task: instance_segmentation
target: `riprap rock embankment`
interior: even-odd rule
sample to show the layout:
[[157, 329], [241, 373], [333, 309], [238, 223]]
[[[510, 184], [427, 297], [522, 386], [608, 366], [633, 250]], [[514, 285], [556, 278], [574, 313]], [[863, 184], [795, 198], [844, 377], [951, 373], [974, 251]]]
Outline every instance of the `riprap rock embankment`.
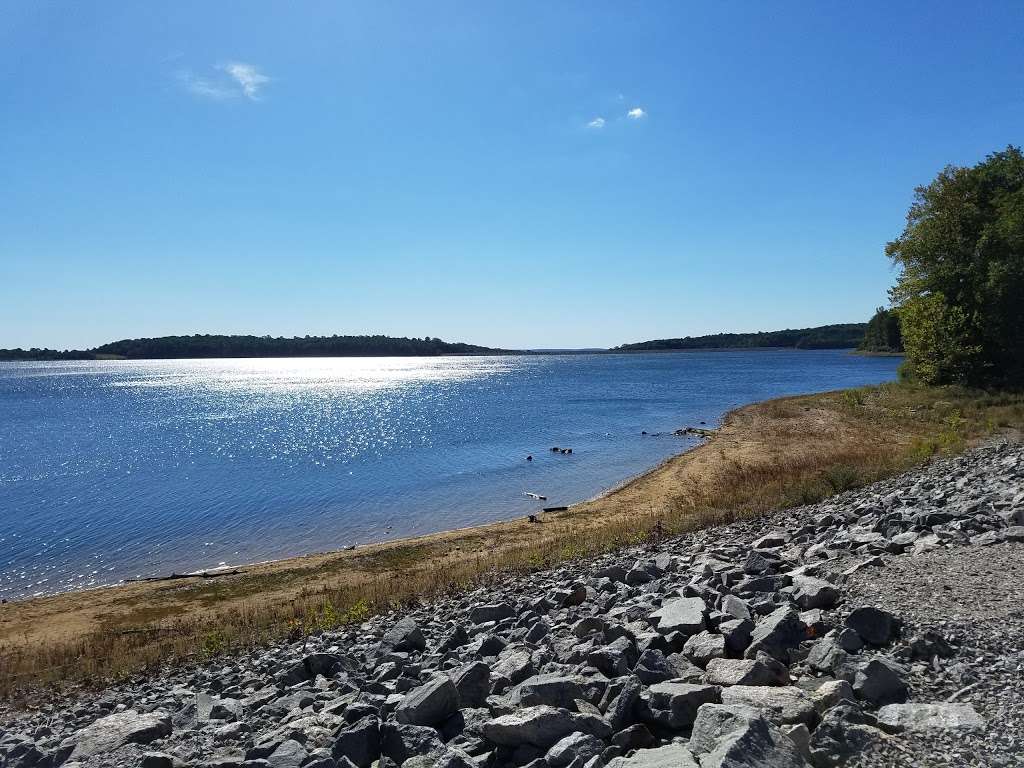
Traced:
[[999, 442], [831, 500], [535, 573], [296, 643], [69, 698], [57, 698], [33, 712], [6, 712], [0, 732], [0, 765], [33, 768], [88, 766], [311, 768], [386, 766], [465, 768], [636, 768], [659, 766], [1016, 765], [1024, 749], [1024, 638], [1020, 586], [1024, 563], [1024, 447]]

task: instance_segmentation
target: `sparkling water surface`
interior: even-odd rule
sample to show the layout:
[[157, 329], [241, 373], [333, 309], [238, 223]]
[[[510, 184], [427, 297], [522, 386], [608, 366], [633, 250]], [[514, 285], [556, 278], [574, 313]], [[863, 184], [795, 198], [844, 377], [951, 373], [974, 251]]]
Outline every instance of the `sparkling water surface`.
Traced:
[[[676, 428], [706, 422], [711, 427], [733, 406], [772, 397], [893, 380], [899, 359], [855, 356], [843, 351], [772, 350], [613, 355], [408, 358], [346, 358], [0, 363], [0, 596], [10, 599], [117, 582], [122, 579], [273, 559], [505, 519], [589, 498], [693, 445], [693, 440], [670, 435]], [[553, 445], [573, 447], [572, 455], [552, 454]], [[526, 491], [547, 495], [546, 503], [530, 499]]]

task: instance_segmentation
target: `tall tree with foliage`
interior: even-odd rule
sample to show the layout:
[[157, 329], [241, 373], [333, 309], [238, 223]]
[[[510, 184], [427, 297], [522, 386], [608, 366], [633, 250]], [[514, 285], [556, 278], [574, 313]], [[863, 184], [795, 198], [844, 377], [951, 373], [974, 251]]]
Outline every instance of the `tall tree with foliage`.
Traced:
[[958, 383], [975, 386], [1024, 384], [1024, 153], [1012, 145], [971, 168], [946, 167], [931, 184], [918, 188], [902, 235], [886, 246], [886, 254], [903, 269], [890, 294], [899, 314], [910, 373], [925, 383]]
[[880, 306], [868, 323], [864, 338], [858, 346], [859, 350], [867, 352], [895, 353], [904, 351], [898, 313]]

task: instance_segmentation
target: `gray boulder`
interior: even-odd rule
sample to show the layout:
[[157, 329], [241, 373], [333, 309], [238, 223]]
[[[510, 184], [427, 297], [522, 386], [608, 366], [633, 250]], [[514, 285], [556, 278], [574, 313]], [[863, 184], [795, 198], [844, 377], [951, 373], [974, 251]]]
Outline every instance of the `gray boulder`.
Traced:
[[840, 594], [837, 588], [832, 584], [822, 579], [808, 576], [795, 576], [793, 580], [793, 585], [796, 589], [795, 600], [802, 610], [806, 611], [812, 609], [830, 608], [838, 602]]
[[474, 624], [480, 624], [488, 622], [497, 622], [509, 618], [515, 617], [516, 613], [515, 607], [507, 603], [500, 603], [496, 604], [480, 605], [471, 609], [470, 614], [470, 621]]
[[604, 743], [592, 735], [579, 732], [575, 732], [563, 738], [550, 748], [545, 756], [545, 760], [551, 768], [565, 768], [573, 763], [582, 764], [594, 757], [602, 754], [605, 747]]
[[532, 676], [515, 686], [506, 696], [511, 707], [523, 707], [545, 705], [567, 709], [575, 709], [575, 700], [585, 698], [581, 678], [553, 673]]
[[643, 721], [675, 730], [681, 730], [691, 726], [696, 716], [697, 710], [704, 703], [718, 703], [721, 699], [721, 690], [718, 686], [668, 682], [653, 685], [641, 693], [638, 705], [638, 713]]
[[309, 756], [305, 746], [294, 739], [288, 739], [279, 745], [266, 759], [272, 768], [300, 768]]
[[758, 653], [762, 652], [784, 663], [788, 662], [790, 650], [797, 647], [807, 634], [796, 610], [788, 606], [782, 606], [763, 618], [755, 627], [751, 635], [751, 642], [743, 654], [748, 658], [756, 658]]
[[455, 685], [449, 677], [442, 674], [435, 677], [423, 685], [410, 691], [395, 710], [395, 718], [399, 723], [413, 725], [436, 726], [452, 715], [459, 707], [459, 695]]
[[755, 659], [734, 659], [716, 658], [708, 662], [705, 673], [705, 682], [712, 685], [729, 686], [737, 685], [754, 686], [768, 686], [787, 685], [790, 680], [787, 667], [776, 660], [766, 655], [762, 655]]
[[670, 744], [654, 749], [643, 749], [639, 750], [629, 757], [616, 757], [609, 762], [607, 768], [701, 768], [688, 748], [681, 744]]
[[380, 726], [380, 747], [381, 755], [395, 761], [399, 766], [412, 757], [423, 756], [434, 758], [442, 754], [446, 748], [435, 729], [430, 727], [386, 722]]
[[332, 749], [332, 753], [336, 760], [346, 758], [360, 768], [367, 768], [380, 757], [380, 744], [379, 721], [375, 716], [367, 716], [358, 721], [353, 725], [339, 732]]
[[484, 723], [481, 731], [487, 739], [497, 745], [512, 747], [528, 744], [547, 749], [563, 738], [575, 732], [593, 735], [603, 739], [611, 736], [611, 729], [606, 721], [594, 715], [574, 713], [568, 710], [545, 705], [538, 705], [521, 709], [513, 713], [501, 716]]
[[816, 720], [816, 711], [812, 700], [803, 690], [795, 686], [772, 687], [766, 686], [748, 686], [738, 685], [723, 689], [722, 696], [722, 703], [728, 705], [747, 705], [760, 711], [774, 724], [785, 724], [802, 722], [809, 725]]
[[68, 761], [80, 761], [94, 756], [111, 752], [129, 743], [147, 744], [157, 739], [170, 735], [172, 728], [170, 716], [165, 713], [157, 712], [142, 714], [131, 710], [109, 715], [100, 719], [78, 732], [75, 738], [75, 744]]
[[697, 666], [703, 668], [713, 659], [721, 658], [726, 655], [726, 642], [724, 636], [706, 631], [702, 631], [689, 637], [682, 650], [684, 656]]
[[705, 615], [707, 611], [707, 606], [703, 599], [696, 597], [689, 598], [678, 598], [666, 601], [661, 608], [649, 615], [649, 621], [654, 624], [659, 632], [663, 634], [678, 632], [687, 636], [695, 634], [705, 629]]
[[910, 690], [904, 679], [907, 672], [902, 666], [884, 657], [876, 657], [857, 666], [852, 688], [856, 696], [877, 706], [906, 701]]
[[868, 606], [855, 609], [847, 618], [846, 625], [853, 630], [867, 643], [877, 646], [882, 646], [888, 643], [894, 635], [897, 627], [897, 621], [891, 613], [875, 607]]
[[464, 665], [451, 673], [451, 679], [457, 692], [460, 707], [479, 707], [483, 705], [490, 692], [490, 667], [479, 660]]
[[807, 765], [795, 743], [779, 730], [772, 726], [756, 708], [740, 705], [731, 706], [708, 704], [701, 707], [695, 721], [689, 746], [692, 752], [699, 758], [701, 768], [797, 768]]
[[425, 638], [415, 621], [410, 617], [406, 617], [397, 622], [393, 627], [386, 632], [382, 640], [382, 645], [394, 651], [423, 651], [426, 647]]
[[963, 703], [905, 703], [884, 705], [877, 713], [878, 726], [884, 730], [893, 733], [904, 731], [971, 731], [984, 729], [984, 722], [972, 705]]

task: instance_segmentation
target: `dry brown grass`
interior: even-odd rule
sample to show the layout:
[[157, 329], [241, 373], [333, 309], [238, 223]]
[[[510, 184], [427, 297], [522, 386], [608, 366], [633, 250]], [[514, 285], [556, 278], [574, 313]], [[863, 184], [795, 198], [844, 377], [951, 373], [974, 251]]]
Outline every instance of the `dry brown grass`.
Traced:
[[318, 555], [253, 568], [243, 575], [216, 579], [134, 585], [9, 604], [0, 609], [0, 696], [25, 696], [44, 687], [93, 684], [146, 671], [153, 667], [254, 648], [289, 635], [295, 637], [362, 620], [372, 613], [500, 577], [505, 572], [544, 568], [559, 562], [754, 515], [775, 508], [806, 504], [903, 470], [936, 454], [956, 452], [979, 437], [1024, 426], [1024, 396], [887, 385], [771, 401], [734, 410], [710, 442], [665, 464], [604, 497], [547, 517], [541, 526], [514, 521], [370, 547], [353, 552]]

